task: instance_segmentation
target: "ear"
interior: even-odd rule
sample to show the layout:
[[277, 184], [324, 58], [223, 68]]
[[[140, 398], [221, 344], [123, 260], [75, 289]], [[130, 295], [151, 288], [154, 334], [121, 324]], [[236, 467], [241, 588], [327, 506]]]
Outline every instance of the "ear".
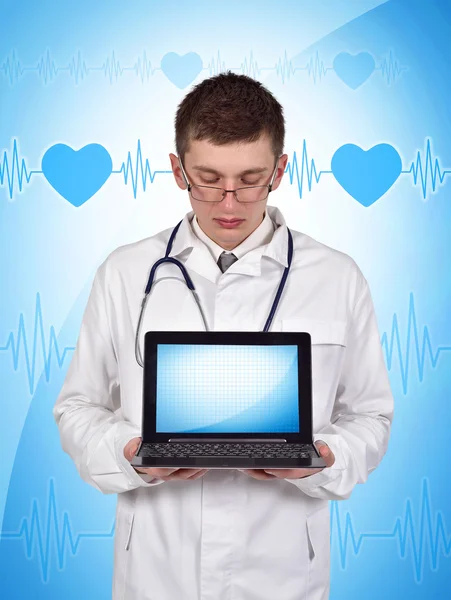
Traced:
[[178, 157], [175, 154], [171, 153], [169, 155], [171, 166], [176, 182], [180, 189], [185, 190], [187, 189], [187, 185], [184, 177], [183, 176]]
[[274, 182], [272, 189], [272, 191], [276, 190], [279, 186], [285, 172], [287, 163], [288, 161], [288, 156], [287, 154], [283, 154], [279, 159], [277, 172], [275, 177]]

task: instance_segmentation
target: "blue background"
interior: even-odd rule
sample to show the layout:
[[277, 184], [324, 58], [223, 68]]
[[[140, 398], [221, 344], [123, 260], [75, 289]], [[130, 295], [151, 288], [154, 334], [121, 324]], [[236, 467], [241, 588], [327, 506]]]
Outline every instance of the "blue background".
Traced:
[[0, 2], [0, 367], [1, 388], [0, 455], [0, 597], [5, 598], [106, 599], [111, 597], [115, 496], [103, 496], [82, 482], [68, 456], [63, 453], [51, 412], [72, 354], [95, 269], [112, 249], [175, 224], [190, 209], [187, 195], [176, 187], [167, 154], [174, 151], [173, 119], [177, 105], [191, 85], [226, 68], [260, 79], [283, 104], [287, 123], [286, 146], [289, 163], [281, 185], [272, 198], [291, 226], [353, 256], [370, 282], [396, 406], [389, 450], [378, 469], [345, 502], [331, 502], [332, 535], [331, 598], [449, 599], [451, 537], [448, 451], [451, 377], [451, 330], [450, 223], [451, 125], [450, 121], [451, 5], [445, 0], [344, 1], [228, 2], [224, 5], [199, 2], [23, 2]]

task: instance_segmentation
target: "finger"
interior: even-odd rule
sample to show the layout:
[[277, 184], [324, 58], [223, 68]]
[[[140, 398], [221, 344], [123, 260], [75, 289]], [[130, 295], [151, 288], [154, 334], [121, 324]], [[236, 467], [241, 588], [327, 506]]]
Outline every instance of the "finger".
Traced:
[[277, 478], [282, 479], [297, 479], [301, 478], [308, 477], [323, 470], [322, 468], [317, 468], [313, 469], [287, 469], [267, 470], [264, 471], [268, 473], [273, 473]]
[[175, 468], [148, 468], [150, 469], [146, 469], [146, 472], [158, 478], [162, 478], [167, 477], [171, 475], [179, 469]]
[[[204, 470], [194, 469], [165, 468], [142, 468], [136, 467], [135, 470], [141, 473], [147, 474], [162, 480], [166, 481], [176, 479], [186, 479], [191, 474], [196, 474], [200, 471], [207, 471], [208, 469]], [[187, 470], [190, 473], [186, 473]]]
[[178, 479], [179, 480], [186, 480], [191, 478], [199, 473], [205, 474], [203, 472], [209, 470], [207, 469], [179, 469], [171, 475], [170, 474], [169, 479], [174, 480]]
[[187, 478], [190, 480], [197, 479], [203, 476], [210, 469], [204, 469], [200, 471], [189, 477]]
[[137, 443], [136, 443], [132, 446], [129, 448], [128, 455], [128, 459], [131, 460], [135, 455], [137, 451], [139, 446], [139, 442]]
[[318, 440], [315, 444], [321, 457], [323, 458], [325, 462], [327, 467], [329, 467], [333, 465], [335, 461], [335, 457], [332, 451], [328, 445], [324, 442], [322, 440]]
[[264, 470], [260, 469], [240, 469], [240, 471], [254, 478], [254, 479], [263, 480], [274, 479], [275, 477], [276, 476], [266, 473]]
[[265, 473], [271, 474], [272, 475], [277, 478], [290, 478], [290, 474], [292, 474], [293, 470], [287, 469], [267, 470], [265, 468]]
[[134, 443], [129, 445], [128, 447], [124, 448], [124, 454], [127, 459], [127, 460], [131, 461], [131, 460], [134, 456], [136, 453], [141, 442], [141, 438], [138, 438], [138, 439], [134, 441]]
[[161, 468], [147, 467], [148, 468], [135, 467], [134, 468], [137, 472], [156, 477], [160, 478], [164, 476], [167, 476], [173, 473], [176, 469], [165, 468], [165, 469]]

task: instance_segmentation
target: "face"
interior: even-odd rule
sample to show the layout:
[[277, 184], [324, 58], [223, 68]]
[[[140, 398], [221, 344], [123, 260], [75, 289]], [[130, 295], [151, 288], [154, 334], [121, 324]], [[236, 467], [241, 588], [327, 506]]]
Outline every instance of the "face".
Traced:
[[[208, 141], [191, 141], [183, 163], [184, 170], [189, 183], [219, 187], [229, 190], [252, 185], [263, 185], [270, 184], [274, 173], [276, 162], [268, 136], [262, 135], [258, 141], [251, 143], [237, 143], [220, 146], [215, 145]], [[237, 202], [233, 193], [228, 191], [222, 201], [210, 203], [196, 200], [189, 195], [191, 205], [201, 228], [209, 237], [226, 250], [232, 250], [251, 234], [262, 222], [268, 198], [259, 202], [245, 204]], [[187, 189], [187, 184], [182, 172], [177, 156], [170, 154], [172, 169], [177, 183], [181, 189]], [[285, 153], [278, 159], [276, 173], [271, 190], [277, 189], [283, 176], [288, 157]]]

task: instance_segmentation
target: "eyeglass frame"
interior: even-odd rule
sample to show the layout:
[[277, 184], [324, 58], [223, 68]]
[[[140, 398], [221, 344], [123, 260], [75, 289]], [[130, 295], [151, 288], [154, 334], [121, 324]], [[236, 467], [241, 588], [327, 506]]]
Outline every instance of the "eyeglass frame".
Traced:
[[[255, 186], [246, 186], [237, 188], [233, 190], [226, 190], [226, 189], [214, 186], [209, 186], [189, 183], [181, 158], [179, 156], [179, 161], [182, 173], [186, 183], [188, 187], [188, 191], [191, 195], [191, 190], [192, 186], [205, 188], [223, 190], [223, 195], [221, 200], [210, 201], [206, 200], [200, 200], [191, 196], [194, 200], [210, 204], [214, 204], [222, 202], [228, 192], [233, 192], [236, 201], [241, 204], [255, 204], [263, 201], [267, 199], [272, 190], [272, 189], [277, 171], [279, 159], [284, 155], [280, 155], [277, 159], [274, 170], [271, 180], [270, 184], [261, 185]], [[259, 187], [268, 187], [268, 193], [266, 197], [260, 200], [248, 202], [243, 202], [238, 199], [237, 191], [241, 189], [249, 189], [256, 188]]]

